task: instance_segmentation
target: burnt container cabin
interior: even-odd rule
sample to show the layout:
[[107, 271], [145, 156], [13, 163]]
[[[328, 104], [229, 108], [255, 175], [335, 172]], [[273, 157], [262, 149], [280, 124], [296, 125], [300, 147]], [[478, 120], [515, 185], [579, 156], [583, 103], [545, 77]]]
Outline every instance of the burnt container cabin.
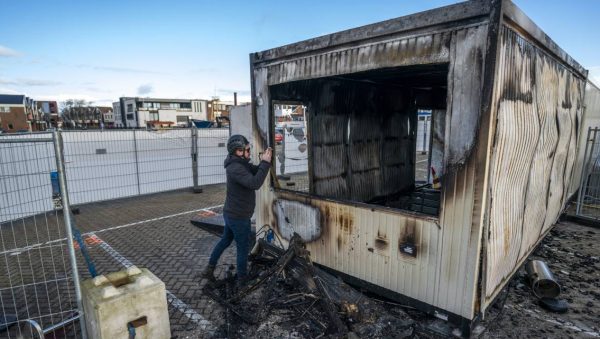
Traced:
[[[289, 239], [295, 231], [303, 237], [314, 261], [354, 283], [463, 325], [466, 330], [482, 316], [495, 297], [557, 220], [569, 198], [584, 113], [584, 98], [587, 72], [510, 1], [469, 1], [250, 54], [254, 151], [275, 147], [274, 159], [291, 149], [277, 145], [275, 134], [285, 130], [279, 113], [282, 107], [304, 107], [305, 134], [301, 136], [299, 149], [307, 154], [304, 170], [283, 174], [275, 161], [272, 169], [277, 175], [257, 193], [256, 226], [270, 225], [282, 239]], [[416, 152], [421, 111], [430, 112], [427, 155]], [[433, 185], [432, 166], [442, 186]]]

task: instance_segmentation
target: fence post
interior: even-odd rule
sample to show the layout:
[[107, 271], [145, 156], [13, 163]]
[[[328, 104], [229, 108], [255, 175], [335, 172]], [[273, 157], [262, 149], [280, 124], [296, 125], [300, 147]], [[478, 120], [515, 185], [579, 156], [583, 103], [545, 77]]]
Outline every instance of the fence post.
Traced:
[[138, 195], [141, 195], [140, 182], [139, 164], [138, 157], [137, 142], [136, 135], [136, 131], [134, 128], [133, 132], [134, 150], [135, 157], [136, 177], [137, 181]]
[[[590, 127], [588, 130], [584, 155], [584, 160], [582, 168], [582, 174], [580, 180], [580, 188], [579, 188], [577, 204], [576, 215], [581, 215], [581, 208], [585, 198], [589, 176], [590, 165], [591, 165], [597, 133], [597, 128]], [[589, 156], [586, 161], [588, 154], [588, 147], [590, 142], [592, 143], [589, 154]], [[593, 138], [591, 138], [592, 131], [594, 134]]]
[[80, 325], [83, 339], [87, 339], [87, 333], [83, 308], [81, 291], [74, 246], [73, 241], [72, 223], [70, 210], [70, 205], [66, 182], [66, 177], [64, 164], [63, 145], [62, 135], [60, 131], [53, 131], [53, 141], [55, 154], [56, 166], [59, 178], [60, 192], [62, 202], [64, 223], [67, 236], [67, 243], [74, 285], [77, 305], [80, 316]]
[[198, 182], [198, 129], [194, 124], [191, 129], [191, 153], [192, 165], [193, 185], [192, 189], [194, 193], [202, 193], [203, 189], [199, 187]]

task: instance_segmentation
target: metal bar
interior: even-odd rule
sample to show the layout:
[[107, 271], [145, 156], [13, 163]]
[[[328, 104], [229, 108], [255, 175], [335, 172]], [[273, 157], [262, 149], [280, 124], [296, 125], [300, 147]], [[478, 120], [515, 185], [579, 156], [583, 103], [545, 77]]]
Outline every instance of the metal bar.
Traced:
[[136, 177], [137, 181], [138, 195], [141, 194], [140, 184], [139, 167], [138, 153], [137, 146], [136, 131], [134, 128], [133, 133], [134, 151], [135, 157]]
[[83, 310], [82, 297], [76, 258], [75, 253], [75, 249], [73, 243], [72, 222], [71, 218], [69, 197], [66, 184], [66, 175], [64, 165], [63, 147], [62, 136], [60, 132], [54, 131], [53, 133], [56, 164], [59, 177], [60, 192], [63, 206], [63, 215], [67, 237], [68, 250], [75, 290], [75, 295], [78, 308], [81, 318], [80, 324], [82, 332], [82, 338], [87, 339], [87, 332], [85, 322], [85, 316]]
[[[585, 159], [588, 154], [588, 150], [590, 141], [590, 137], [592, 129], [591, 126], [588, 130], [586, 140], [586, 144], [584, 154], [584, 162], [582, 167], [580, 181], [581, 179], [578, 195], [576, 212], [577, 216], [581, 214], [581, 209], [583, 194], [583, 190], [585, 190], [585, 188], [584, 184], [586, 180], [587, 174], [586, 176], [587, 170], [586, 170], [588, 162]], [[591, 152], [590, 154], [590, 159], [591, 157]]]
[[74, 322], [82, 317], [82, 313], [78, 313], [78, 314], [59, 323], [53, 325], [43, 330], [43, 333], [46, 334], [53, 332], [60, 328], [64, 327]]
[[7, 143], [42, 143], [53, 142], [53, 138], [18, 138], [6, 140], [3, 140], [3, 138], [7, 138], [8, 137], [3, 137], [1, 138], [0, 139], [0, 144]]
[[201, 193], [202, 189], [198, 185], [198, 131], [194, 124], [191, 130], [191, 147], [192, 145], [191, 152], [192, 164], [193, 186], [193, 193]]
[[[590, 164], [592, 160], [597, 136], [598, 129], [596, 128], [590, 128], [590, 132], [594, 131], [594, 135], [592, 139], [591, 138], [592, 144], [590, 150], [590, 152], [588, 162], [584, 162], [585, 173], [584, 182], [582, 188], [583, 192], [581, 192], [582, 194], [581, 199], [582, 199], [581, 203], [583, 203], [583, 199], [585, 199], [585, 196], [589, 180]], [[579, 215], [581, 211], [581, 205], [578, 200], [577, 214]], [[587, 148], [587, 143], [586, 146]]]

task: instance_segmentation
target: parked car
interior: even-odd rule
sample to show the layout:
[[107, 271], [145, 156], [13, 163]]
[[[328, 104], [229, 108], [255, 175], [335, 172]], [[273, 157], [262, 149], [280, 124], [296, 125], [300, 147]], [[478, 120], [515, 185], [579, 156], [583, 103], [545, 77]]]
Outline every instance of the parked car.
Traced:
[[276, 128], [274, 137], [276, 144], [281, 144], [283, 141], [284, 136], [283, 135], [284, 132], [282, 128]]
[[281, 144], [283, 140], [283, 134], [279, 132], [276, 132], [275, 135], [275, 140], [276, 144]]

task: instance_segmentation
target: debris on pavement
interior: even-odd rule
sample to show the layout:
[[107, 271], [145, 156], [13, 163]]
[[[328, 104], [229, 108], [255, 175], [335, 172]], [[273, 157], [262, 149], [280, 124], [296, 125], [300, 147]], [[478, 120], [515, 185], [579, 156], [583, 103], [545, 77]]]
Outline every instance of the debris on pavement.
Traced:
[[[464, 335], [452, 325], [408, 306], [380, 300], [376, 296], [362, 293], [345, 283], [340, 279], [313, 265], [300, 237], [293, 237], [287, 250], [270, 242], [265, 237], [257, 240], [258, 251], [251, 257], [250, 279], [244, 288], [235, 290], [235, 270], [232, 265], [224, 278], [212, 284], [205, 284], [203, 292], [223, 307], [225, 318], [213, 336], [220, 338], [281, 338], [443, 338]], [[524, 266], [518, 271], [494, 304], [487, 309], [485, 318], [472, 329], [471, 338], [503, 338], [522, 337], [525, 332], [530, 338], [591, 336], [600, 338], [600, 328], [597, 323], [600, 300], [600, 256], [595, 246], [600, 240], [600, 231], [569, 223], [562, 223], [552, 231], [531, 256], [531, 260], [543, 260], [561, 284], [560, 299], [550, 302], [555, 306], [562, 307], [568, 305], [568, 312], [559, 314], [549, 311], [540, 304], [545, 302], [534, 295]]]
[[234, 271], [232, 266], [224, 279], [205, 285], [203, 292], [226, 309], [226, 321], [215, 336], [234, 338], [247, 337], [248, 333], [254, 333], [252, 337], [263, 338], [283, 337], [290, 338], [336, 338], [340, 337], [377, 338], [414, 338], [416, 333], [415, 320], [402, 310], [402, 305], [377, 301], [365, 296], [339, 279], [314, 266], [300, 236], [294, 233], [286, 250], [268, 243], [265, 239], [258, 239], [258, 253], [251, 258], [251, 266], [248, 282], [244, 287], [236, 290]]

